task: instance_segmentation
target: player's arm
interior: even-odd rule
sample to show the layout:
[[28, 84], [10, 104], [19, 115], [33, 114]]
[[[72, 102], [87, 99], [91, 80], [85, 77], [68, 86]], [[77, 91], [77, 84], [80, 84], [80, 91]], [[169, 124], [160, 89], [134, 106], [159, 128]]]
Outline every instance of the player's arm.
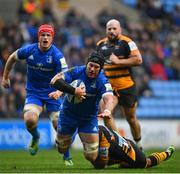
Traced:
[[[126, 50], [125, 52], [127, 53], [126, 57], [124, 53], [124, 56], [116, 56], [113, 52], [110, 56], [110, 59], [114, 65], [115, 64], [120, 65], [122, 67], [127, 67], [136, 66], [142, 64], [142, 57], [137, 46], [135, 42], [131, 40], [130, 40], [126, 42], [124, 42], [124, 49]], [[118, 51], [121, 52], [121, 50]]]
[[55, 75], [52, 79], [50, 83], [51, 83], [52, 86], [58, 90], [63, 92], [66, 93], [74, 95], [76, 95], [81, 98], [85, 98], [86, 93], [85, 92], [84, 87], [81, 86], [76, 88], [73, 87], [64, 80], [64, 76], [63, 73], [58, 73], [60, 74]]
[[112, 113], [111, 115], [113, 108], [113, 94], [111, 93], [105, 93], [102, 98], [104, 103], [104, 107], [105, 109], [101, 112], [103, 113], [98, 114], [98, 117], [103, 118], [111, 119]]
[[10, 87], [10, 83], [9, 76], [11, 70], [13, 66], [17, 60], [17, 51], [14, 52], [9, 56], [5, 66], [2, 80], [2, 86], [5, 88], [9, 88]]
[[142, 64], [142, 57], [140, 53], [139, 54], [139, 50], [136, 54], [132, 54], [127, 58], [123, 58], [119, 57], [112, 53], [110, 56], [110, 59], [114, 65], [115, 64], [120, 65], [122, 67], [126, 67], [137, 66], [141, 64]]

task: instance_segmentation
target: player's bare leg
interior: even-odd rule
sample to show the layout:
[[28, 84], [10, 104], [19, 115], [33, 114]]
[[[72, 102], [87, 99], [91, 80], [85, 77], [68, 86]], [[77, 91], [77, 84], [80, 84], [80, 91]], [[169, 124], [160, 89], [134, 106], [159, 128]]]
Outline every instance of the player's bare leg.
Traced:
[[84, 155], [87, 160], [91, 162], [94, 162], [96, 159], [98, 155], [99, 138], [99, 135], [94, 133], [95, 134], [89, 133], [79, 133], [79, 135], [84, 147]]
[[73, 166], [73, 162], [71, 158], [70, 159], [69, 149], [72, 142], [72, 135], [67, 135], [57, 134], [56, 141], [56, 145], [58, 149], [58, 151], [60, 154], [64, 154], [63, 155], [64, 164], [67, 166]]
[[131, 108], [123, 107], [121, 107], [121, 108], [124, 113], [127, 120], [129, 124], [132, 135], [135, 141], [138, 146], [138, 147], [142, 149], [142, 146], [140, 140], [141, 142], [141, 129], [140, 124], [136, 116], [136, 110], [137, 104], [135, 104], [135, 106]]
[[[53, 127], [56, 132], [57, 132], [57, 128], [58, 122], [59, 111], [55, 112], [50, 112], [49, 114]], [[72, 158], [70, 153], [70, 149], [67, 149], [67, 150], [63, 155], [64, 164], [67, 166], [73, 166], [73, 163]]]
[[38, 150], [38, 145], [40, 137], [40, 133], [39, 133], [37, 128], [37, 124], [39, 117], [39, 115], [42, 110], [42, 108], [36, 105], [32, 104], [27, 104], [29, 105], [25, 105], [24, 110], [24, 121], [26, 125], [28, 132], [32, 135], [32, 139], [30, 144], [29, 147], [29, 151], [31, 155], [36, 155], [36, 154]]

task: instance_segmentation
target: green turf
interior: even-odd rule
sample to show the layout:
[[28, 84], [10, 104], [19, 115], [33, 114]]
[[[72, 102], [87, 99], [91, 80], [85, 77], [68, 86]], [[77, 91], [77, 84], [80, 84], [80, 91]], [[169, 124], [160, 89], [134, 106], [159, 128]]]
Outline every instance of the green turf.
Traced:
[[[36, 156], [30, 156], [27, 151], [0, 151], [0, 173], [55, 173], [176, 173], [180, 172], [180, 149], [175, 151], [175, 152], [172, 157], [172, 158], [167, 161], [163, 162], [158, 166], [152, 168], [146, 169], [120, 169], [115, 165], [102, 170], [96, 170], [91, 166], [89, 162], [84, 159], [82, 151], [77, 151], [73, 150], [72, 153], [74, 164], [74, 166], [70, 167], [66, 167], [63, 163], [62, 158], [57, 152], [54, 148], [53, 150], [40, 150]], [[153, 151], [147, 151], [146, 154], [149, 154]]]

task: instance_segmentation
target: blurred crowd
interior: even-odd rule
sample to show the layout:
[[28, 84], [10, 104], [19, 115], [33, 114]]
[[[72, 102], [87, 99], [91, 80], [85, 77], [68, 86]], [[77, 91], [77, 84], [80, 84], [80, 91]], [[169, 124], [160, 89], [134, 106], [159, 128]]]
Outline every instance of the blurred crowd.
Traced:
[[[114, 18], [119, 20], [123, 29], [123, 34], [127, 35], [135, 41], [139, 48], [143, 57], [143, 65], [140, 67], [134, 68], [133, 74], [138, 86], [139, 96], [143, 95], [148, 96], [151, 92], [147, 82], [151, 79], [166, 80], [180, 80], [180, 51], [178, 47], [180, 43], [180, 4], [176, 4], [171, 12], [168, 12], [163, 9], [163, 5], [157, 0], [153, 0], [147, 1], [139, 0], [135, 7], [140, 14], [141, 19], [141, 23], [131, 24], [121, 12], [113, 11], [113, 12], [108, 9], [104, 9], [100, 11], [96, 18], [92, 21], [86, 16], [74, 8], [70, 8], [68, 12], [64, 17], [64, 20], [59, 22], [52, 13], [52, 6], [51, 1], [42, 1], [24, 0], [21, 3], [17, 12], [18, 14], [18, 21], [6, 22], [0, 19], [0, 80], [2, 77], [3, 69], [9, 55], [15, 50], [23, 45], [28, 44], [33, 42], [37, 42], [37, 30], [39, 25], [43, 23], [49, 23], [54, 25], [56, 33], [55, 34], [54, 44], [63, 52], [69, 66], [82, 65], [86, 62], [86, 57], [91, 51], [95, 49], [96, 42], [101, 38], [105, 36], [105, 24], [109, 19]], [[18, 62], [15, 66], [11, 75], [11, 88], [7, 90], [0, 88], [0, 118], [20, 118], [22, 114], [23, 104], [24, 104], [26, 75], [26, 66], [25, 62]]]

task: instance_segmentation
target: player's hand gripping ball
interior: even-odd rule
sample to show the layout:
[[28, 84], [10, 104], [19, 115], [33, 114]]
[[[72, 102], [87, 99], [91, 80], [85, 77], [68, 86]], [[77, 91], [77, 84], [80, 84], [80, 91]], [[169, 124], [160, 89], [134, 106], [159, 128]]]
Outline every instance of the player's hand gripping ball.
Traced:
[[[75, 95], [68, 94], [67, 97], [69, 102], [75, 104], [81, 103], [82, 102], [82, 98], [79, 97]], [[79, 87], [84, 87], [85, 92], [86, 90], [86, 88], [84, 82], [82, 80], [78, 79], [79, 80], [74, 80], [73, 83], [72, 81], [70, 85], [74, 87], [74, 88]]]

